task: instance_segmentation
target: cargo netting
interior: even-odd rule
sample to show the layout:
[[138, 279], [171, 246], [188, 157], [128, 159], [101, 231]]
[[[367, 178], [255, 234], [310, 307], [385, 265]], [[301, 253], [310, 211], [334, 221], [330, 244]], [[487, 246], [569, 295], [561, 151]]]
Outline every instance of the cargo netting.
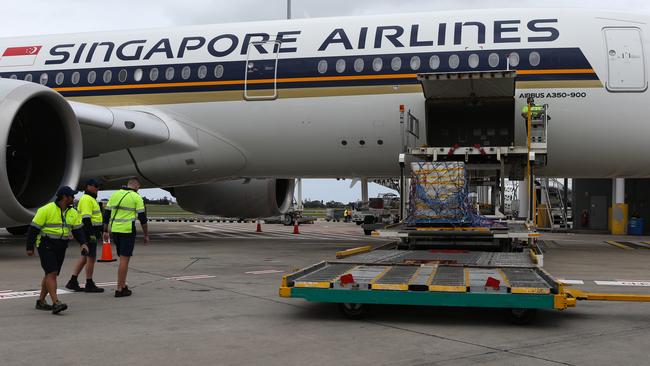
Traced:
[[492, 226], [493, 222], [478, 214], [473, 206], [469, 196], [469, 192], [464, 162], [415, 162], [410, 164], [412, 171], [408, 215], [405, 223], [410, 226], [431, 224], [449, 226], [476, 226], [487, 227]]

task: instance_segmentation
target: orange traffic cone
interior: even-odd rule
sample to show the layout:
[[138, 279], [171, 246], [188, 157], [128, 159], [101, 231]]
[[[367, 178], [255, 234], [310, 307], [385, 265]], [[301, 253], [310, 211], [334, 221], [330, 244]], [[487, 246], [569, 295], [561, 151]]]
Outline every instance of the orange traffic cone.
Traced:
[[300, 234], [299, 229], [298, 221], [296, 219], [294, 222], [293, 234]]
[[260, 221], [258, 219], [257, 223], [256, 232], [262, 232], [262, 229]]
[[98, 262], [112, 262], [117, 260], [113, 258], [112, 253], [111, 243], [109, 242], [104, 242], [102, 248], [102, 255]]

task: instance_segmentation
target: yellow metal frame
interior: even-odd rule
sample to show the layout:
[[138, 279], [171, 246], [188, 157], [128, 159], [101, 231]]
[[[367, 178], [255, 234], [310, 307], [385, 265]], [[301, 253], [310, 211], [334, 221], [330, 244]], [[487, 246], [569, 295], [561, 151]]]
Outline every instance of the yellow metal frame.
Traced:
[[358, 247], [345, 250], [336, 252], [336, 258], [340, 259], [359, 254], [368, 252], [372, 250], [372, 246], [365, 246], [361, 247]]

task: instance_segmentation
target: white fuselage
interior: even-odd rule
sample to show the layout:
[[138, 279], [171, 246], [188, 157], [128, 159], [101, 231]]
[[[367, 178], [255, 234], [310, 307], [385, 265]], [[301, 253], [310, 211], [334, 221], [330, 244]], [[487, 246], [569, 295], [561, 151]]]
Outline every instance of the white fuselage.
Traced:
[[[187, 175], [160, 172], [160, 158], [152, 158], [147, 146], [132, 149], [144, 175], [155, 175], [160, 185], [180, 185], [195, 182], [241, 177], [377, 177], [398, 175], [397, 155], [402, 145], [398, 106], [403, 105], [424, 122], [424, 95], [415, 78], [417, 73], [514, 69], [518, 71], [516, 116], [530, 94], [538, 104], [549, 103], [550, 113], [548, 166], [540, 174], [548, 176], [579, 177], [650, 177], [650, 99], [647, 90], [648, 18], [632, 14], [548, 9], [471, 11], [228, 24], [156, 30], [66, 35], [0, 40], [0, 50], [10, 47], [41, 46], [34, 56], [22, 55], [24, 61], [0, 58], [0, 76], [23, 79], [29, 74], [36, 83], [46, 73], [48, 85], [73, 101], [162, 113], [182, 122], [183, 126], [227, 142], [242, 155], [241, 162], [224, 169], [205, 145], [198, 145], [206, 166]], [[83, 174], [96, 176], [108, 168], [113, 176], [127, 175], [134, 169], [129, 160], [86, 157]], [[517, 135], [523, 139], [524, 124], [517, 123]]]

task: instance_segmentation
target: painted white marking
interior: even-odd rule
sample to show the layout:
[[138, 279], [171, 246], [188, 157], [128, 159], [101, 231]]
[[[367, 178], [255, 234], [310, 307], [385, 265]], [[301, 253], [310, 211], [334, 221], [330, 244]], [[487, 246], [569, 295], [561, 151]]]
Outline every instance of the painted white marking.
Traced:
[[[21, 298], [38, 297], [40, 294], [40, 290], [34, 290], [30, 291], [22, 291], [14, 292], [0, 293], [0, 300], [14, 299]], [[57, 294], [69, 294], [73, 292], [61, 289], [57, 289]]]
[[650, 281], [594, 281], [597, 285], [608, 286], [620, 286], [641, 287], [650, 287]]
[[170, 280], [181, 281], [188, 280], [192, 280], [203, 279], [214, 278], [217, 276], [211, 275], [196, 275], [192, 276], [188, 276], [172, 277], [166, 279]]
[[583, 285], [585, 281], [581, 280], [574, 280], [562, 279], [558, 279], [558, 281], [564, 284], [571, 285]]
[[259, 271], [254, 271], [244, 272], [247, 274], [258, 275], [269, 274], [282, 273], [285, 271], [275, 270], [261, 270]]
[[13, 292], [13, 290], [4, 290], [0, 291], [0, 293], [4, 293]]

